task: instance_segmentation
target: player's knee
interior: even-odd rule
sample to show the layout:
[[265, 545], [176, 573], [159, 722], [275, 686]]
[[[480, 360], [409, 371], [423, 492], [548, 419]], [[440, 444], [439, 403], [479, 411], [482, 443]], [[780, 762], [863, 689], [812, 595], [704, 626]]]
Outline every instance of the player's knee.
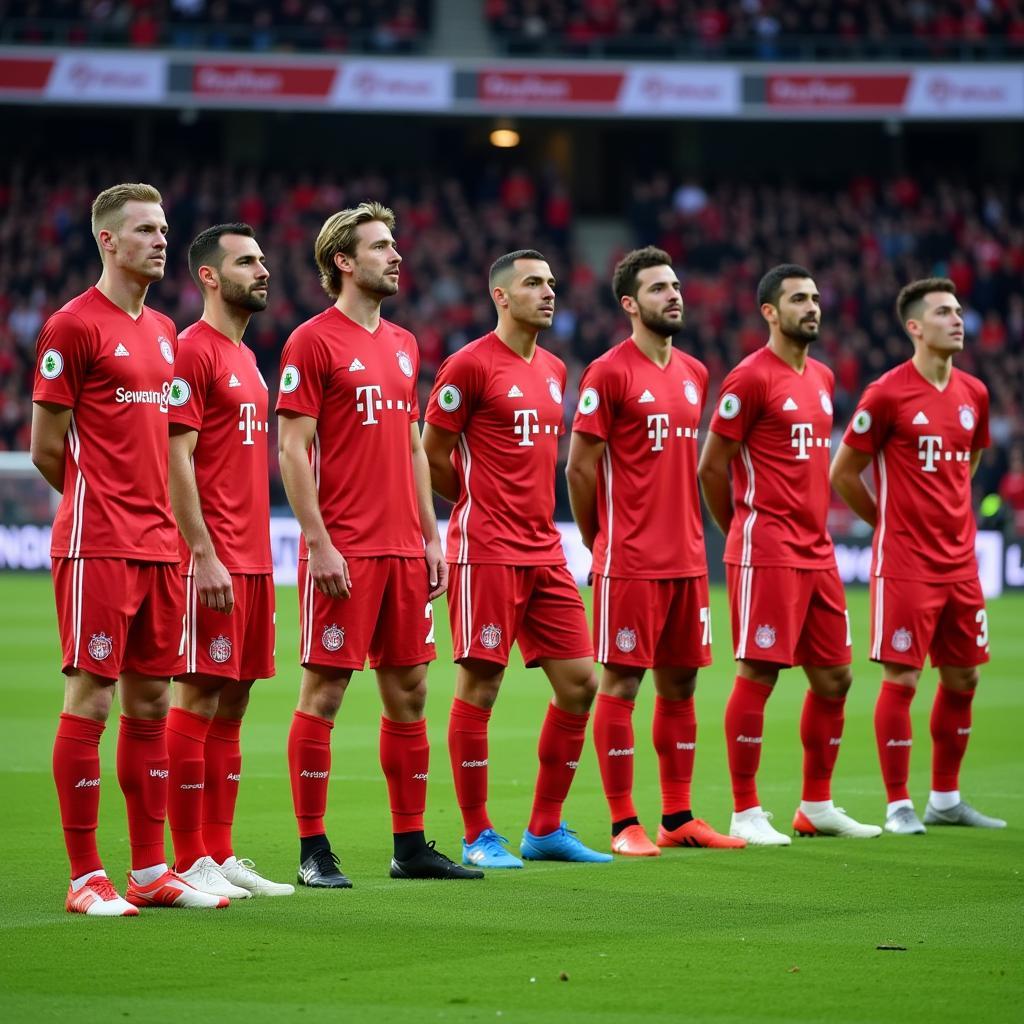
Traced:
[[634, 701], [638, 695], [643, 675], [642, 670], [617, 669], [612, 666], [606, 666], [600, 681], [599, 693], [623, 700]]
[[848, 665], [834, 669], [827, 674], [824, 681], [827, 692], [825, 695], [833, 697], [845, 697], [852, 685], [853, 678], [851, 669]]
[[952, 669], [944, 668], [940, 670], [940, 678], [942, 685], [949, 689], [964, 692], [974, 691], [980, 682], [980, 673], [977, 666]]

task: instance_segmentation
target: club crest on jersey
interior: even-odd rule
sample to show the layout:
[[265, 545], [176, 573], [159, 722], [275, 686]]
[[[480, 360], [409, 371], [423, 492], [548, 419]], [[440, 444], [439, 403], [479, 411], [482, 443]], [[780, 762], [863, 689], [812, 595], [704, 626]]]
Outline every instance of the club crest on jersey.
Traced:
[[290, 364], [285, 366], [282, 372], [280, 383], [280, 390], [286, 394], [294, 392], [299, 385], [301, 377], [298, 368]]
[[726, 393], [719, 402], [718, 413], [723, 419], [730, 420], [736, 417], [740, 411], [742, 403], [738, 396], [733, 393]]
[[344, 627], [339, 627], [334, 623], [323, 630], [321, 642], [323, 647], [329, 651], [337, 651], [345, 644]]
[[912, 636], [909, 630], [902, 627], [895, 630], [891, 639], [891, 645], [894, 650], [900, 653], [903, 653], [909, 650], [912, 644]]
[[598, 392], [593, 388], [588, 387], [581, 393], [579, 404], [579, 411], [586, 415], [592, 414], [598, 409], [600, 402]]
[[111, 637], [102, 632], [92, 634], [88, 644], [88, 651], [90, 655], [94, 660], [99, 661], [105, 660], [112, 652], [112, 641]]
[[776, 641], [776, 630], [771, 625], [759, 625], [755, 633], [755, 644], [762, 649], [767, 649], [773, 647]]
[[64, 361], [61, 353], [54, 349], [50, 349], [44, 352], [39, 364], [39, 371], [42, 376], [47, 379], [54, 379], [62, 373], [64, 366]]
[[867, 433], [870, 429], [872, 425], [872, 418], [870, 413], [866, 410], [861, 410], [855, 416], [852, 422], [852, 430], [857, 434], [861, 435]]
[[831, 416], [833, 415], [833, 405], [829, 394], [822, 388], [819, 392], [821, 406], [826, 415]]
[[963, 405], [959, 407], [959, 420], [962, 426], [966, 430], [973, 430], [975, 426], [976, 420], [975, 414], [973, 408], [967, 405]]
[[550, 396], [556, 404], [561, 405], [563, 397], [559, 382], [553, 378], [548, 378], [547, 382]]
[[453, 385], [445, 385], [441, 390], [438, 396], [438, 403], [442, 410], [448, 412], [454, 412], [461, 406], [462, 398], [461, 392], [459, 388]]
[[174, 359], [174, 352], [170, 342], [165, 336], [159, 336], [157, 340], [161, 354], [167, 363], [173, 365]]
[[170, 406], [179, 407], [184, 405], [189, 401], [191, 394], [190, 385], [182, 378], [175, 377], [171, 384], [168, 396], [168, 402]]
[[402, 351], [398, 351], [396, 355], [400, 369], [407, 378], [411, 378], [414, 372], [412, 360], [406, 352]]
[[689, 404], [696, 406], [699, 401], [699, 391], [695, 383], [691, 380], [687, 379], [684, 383], [683, 387], [684, 395]]
[[481, 645], [488, 649], [495, 649], [500, 645], [502, 636], [501, 627], [492, 623], [484, 626], [481, 630], [480, 637]]
[[636, 648], [637, 642], [637, 635], [635, 630], [624, 626], [617, 631], [615, 642], [618, 650], [624, 653], [632, 652]]
[[211, 640], [209, 647], [209, 654], [211, 659], [216, 663], [221, 664], [227, 662], [231, 656], [232, 646], [230, 639], [222, 634]]

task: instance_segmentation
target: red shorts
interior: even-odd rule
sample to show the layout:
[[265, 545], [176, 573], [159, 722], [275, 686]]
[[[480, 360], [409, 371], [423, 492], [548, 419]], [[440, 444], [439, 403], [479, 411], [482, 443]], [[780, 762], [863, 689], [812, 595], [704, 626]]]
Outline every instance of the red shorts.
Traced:
[[703, 667], [711, 664], [711, 626], [707, 577], [638, 580], [606, 577], [594, 574], [594, 623], [593, 636], [597, 662], [643, 668], [666, 667]]
[[317, 589], [308, 573], [308, 560], [300, 560], [298, 570], [301, 637], [300, 661], [305, 666], [324, 666], [362, 670], [368, 657], [371, 667], [403, 667], [424, 664], [435, 659], [433, 608], [428, 598], [429, 588], [426, 561], [422, 558], [386, 557], [359, 558], [347, 558], [352, 585], [352, 597], [345, 599], [327, 596]]
[[926, 653], [930, 654], [932, 666], [969, 667], [989, 661], [987, 615], [979, 578], [949, 583], [935, 583], [872, 577], [871, 582], [872, 628], [871, 633], [871, 660], [919, 668], [923, 667]]
[[230, 615], [201, 605], [193, 577], [184, 576], [186, 607], [184, 654], [186, 658], [185, 674], [195, 673], [237, 680], [270, 679], [275, 673], [274, 657], [275, 637], [275, 595], [272, 574], [241, 575], [231, 574], [234, 604]]
[[125, 670], [152, 678], [169, 678], [183, 670], [185, 662], [182, 644], [184, 609], [184, 589], [177, 564], [106, 558], [55, 558], [51, 562], [63, 656], [62, 668], [65, 673], [79, 669], [107, 678], [116, 678]]
[[837, 569], [807, 570], [783, 567], [742, 567], [730, 564], [726, 567], [735, 655], [737, 659], [769, 662], [785, 666], [799, 665], [824, 667], [848, 665], [851, 661], [851, 638], [844, 589]]
[[574, 580], [565, 565], [525, 566], [478, 564], [453, 564], [451, 568], [448, 600], [455, 662], [473, 658], [507, 665], [512, 643], [517, 641], [526, 667], [535, 667], [543, 658], [560, 659], [593, 658], [593, 650], [587, 626], [585, 608]]

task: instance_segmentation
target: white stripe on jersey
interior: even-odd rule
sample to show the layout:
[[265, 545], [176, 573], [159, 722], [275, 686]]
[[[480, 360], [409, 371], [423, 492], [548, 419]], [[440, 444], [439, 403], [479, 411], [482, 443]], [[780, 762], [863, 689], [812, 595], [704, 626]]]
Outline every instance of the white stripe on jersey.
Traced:
[[887, 471], [884, 453], [880, 451], [876, 454], [879, 482], [879, 490], [877, 506], [878, 510], [878, 519], [876, 528], [877, 544], [877, 557], [875, 569], [875, 575], [880, 577], [883, 563], [883, 547], [886, 529], [886, 518], [888, 491], [887, 480]]
[[307, 570], [302, 599], [302, 628], [301, 663], [308, 663], [311, 659], [311, 653], [313, 626], [313, 579], [307, 561]]
[[741, 457], [746, 470], [748, 478], [744, 501], [750, 509], [749, 515], [743, 526], [743, 540], [740, 566], [751, 566], [752, 532], [757, 513], [752, 506], [755, 494], [755, 476], [752, 460], [748, 446], [744, 444], [740, 448]]
[[874, 581], [875, 589], [875, 610], [872, 635], [871, 659], [880, 659], [883, 636], [884, 614], [884, 578], [879, 577]]
[[84, 566], [84, 560], [75, 557], [72, 566], [72, 610], [74, 649], [73, 667], [78, 668], [81, 636], [82, 601]]
[[79, 460], [80, 452], [80, 438], [73, 412], [70, 419], [68, 435], [70, 442], [70, 452], [76, 467], [76, 474], [75, 485], [72, 502], [72, 523], [70, 532], [68, 552], [69, 557], [76, 557], [80, 556], [83, 529], [84, 511], [84, 504], [86, 485]]
[[460, 563], [468, 563], [469, 557], [468, 523], [472, 504], [472, 496], [470, 484], [472, 458], [465, 433], [459, 435], [458, 446], [462, 461], [463, 471], [463, 479], [462, 484], [465, 491], [466, 501], [458, 520], [460, 533], [459, 549], [456, 561]]
[[746, 649], [749, 627], [753, 566], [741, 566], [740, 570], [739, 623], [739, 634], [735, 658], [746, 658]]
[[464, 643], [460, 657], [464, 658], [468, 657], [472, 641], [472, 611], [471, 588], [471, 574], [472, 566], [466, 562], [462, 567], [460, 574], [461, 583], [459, 596], [461, 627]]
[[603, 573], [606, 577], [610, 575], [612, 556], [613, 528], [613, 489], [612, 466], [610, 447], [607, 443], [602, 458], [605, 480], [605, 488], [607, 523], [606, 552], [605, 564]]
[[609, 636], [610, 630], [609, 626], [610, 610], [610, 577], [603, 577], [600, 592], [598, 596], [599, 620], [598, 653], [597, 660], [603, 664], [607, 662], [609, 655]]

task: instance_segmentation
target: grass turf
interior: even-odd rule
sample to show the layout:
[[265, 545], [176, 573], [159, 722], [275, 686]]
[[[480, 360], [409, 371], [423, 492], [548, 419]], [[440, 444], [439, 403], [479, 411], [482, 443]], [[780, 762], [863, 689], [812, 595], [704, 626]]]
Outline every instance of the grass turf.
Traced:
[[[48, 760], [61, 692], [53, 606], [48, 577], [0, 576], [3, 730], [0, 765], [5, 821], [0, 836], [0, 1011], [6, 1021], [208, 1021], [379, 1021], [622, 1022], [682, 1019], [728, 1021], [1012, 1020], [1022, 988], [1024, 781], [1020, 754], [1024, 597], [1004, 597], [989, 607], [994, 660], [985, 668], [963, 782], [968, 799], [1012, 822], [1004, 833], [934, 828], [927, 837], [883, 837], [877, 841], [795, 840], [789, 849], [668, 852], [657, 861], [619, 859], [607, 866], [535, 864], [474, 883], [409, 883], [388, 880], [389, 824], [376, 747], [379, 706], [370, 674], [357, 674], [334, 732], [329, 831], [355, 889], [241, 903], [223, 912], [144, 911], [136, 920], [91, 920], [62, 911], [67, 872]], [[297, 850], [285, 768], [285, 741], [297, 684], [295, 592], [280, 592], [277, 680], [258, 684], [243, 731], [244, 767], [235, 846], [271, 878], [292, 880]], [[548, 693], [545, 679], [519, 665], [510, 668], [491, 728], [491, 808], [493, 821], [517, 843], [532, 800], [536, 738]], [[857, 658], [835, 796], [857, 818], [880, 822], [884, 807], [870, 722], [879, 671], [866, 662], [867, 596], [849, 592]], [[716, 665], [702, 673], [697, 700], [701, 727], [694, 790], [697, 813], [724, 829], [730, 809], [721, 718], [733, 673], [723, 592], [713, 594]], [[799, 798], [801, 676], [791, 671], [769, 703], [760, 783], [762, 800], [785, 827]], [[427, 821], [440, 848], [457, 857], [461, 830], [444, 745], [452, 678], [443, 609], [438, 607], [438, 655], [428, 707], [433, 754]], [[116, 726], [104, 735], [100, 846], [111, 876], [121, 884], [128, 857], [123, 808], [113, 769]], [[596, 846], [607, 842], [608, 823], [590, 739], [567, 808], [568, 823]], [[649, 681], [638, 700], [636, 794], [641, 817], [653, 833], [659, 813], [655, 756], [649, 740], [652, 695]], [[930, 676], [913, 708], [917, 735], [911, 786], [922, 812], [928, 784]]]

